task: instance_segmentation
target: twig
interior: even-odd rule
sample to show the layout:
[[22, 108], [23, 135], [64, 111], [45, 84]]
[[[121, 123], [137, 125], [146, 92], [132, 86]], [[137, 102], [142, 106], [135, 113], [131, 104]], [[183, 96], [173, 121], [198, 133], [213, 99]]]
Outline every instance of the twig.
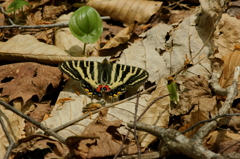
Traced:
[[191, 130], [195, 127], [203, 123], [212, 121], [225, 116], [240, 116], [240, 113], [234, 113], [230, 114], [227, 114], [219, 115], [213, 118], [205, 120], [200, 121], [197, 123], [193, 125], [187, 129], [181, 132], [183, 134]]
[[[3, 130], [6, 136], [9, 143], [8, 150], [7, 148], [6, 154], [5, 154], [3, 159], [8, 159], [10, 155], [11, 151], [15, 146], [15, 143], [12, 138], [9, 134], [7, 129], [2, 118], [2, 115], [0, 115], [0, 123]], [[4, 114], [1, 110], [0, 108], [0, 114]]]
[[[102, 108], [92, 111], [90, 112], [92, 113], [88, 113], [79, 117], [75, 119], [60, 126], [53, 129], [51, 129], [55, 132], [59, 131], [71, 125], [73, 125], [73, 124], [82, 120], [93, 114], [95, 114], [99, 112], [101, 110], [105, 108], [110, 108], [122, 103], [123, 103], [132, 99], [136, 98], [137, 95], [134, 95], [130, 97], [125, 99], [111, 104]], [[155, 86], [153, 86], [142, 92], [139, 94], [143, 94], [147, 92], [152, 90], [152, 89], [156, 88], [156, 84]]]
[[137, 121], [137, 117], [138, 107], [140, 95], [141, 94], [137, 93], [137, 100], [135, 105], [135, 109], [134, 122], [134, 132], [133, 132], [135, 140], [136, 140], [136, 144], [138, 152], [138, 159], [141, 159], [141, 153], [138, 139], [137, 134], [136, 125]]
[[[11, 28], [26, 29], [34, 29], [45, 28], [60, 27], [68, 27], [69, 25], [68, 21], [67, 23], [58, 23], [54, 24], [42, 25], [32, 25], [34, 26], [28, 25], [29, 26], [25, 25], [14, 25], [16, 24], [12, 25], [4, 26], [0, 26], [0, 29], [5, 28]], [[101, 17], [102, 20], [106, 20], [110, 18], [107, 16], [104, 17]]]
[[10, 18], [7, 13], [6, 13], [2, 7], [1, 5], [0, 8], [1, 11], [7, 18], [12, 25], [17, 25], [15, 24], [14, 23]]
[[60, 141], [61, 142], [65, 144], [65, 139], [60, 136], [57, 134], [52, 130], [46, 127], [42, 124], [38, 122], [26, 115], [21, 112], [7, 103], [3, 101], [0, 98], [0, 104], [2, 105], [6, 108], [10, 110], [14, 113], [20, 116], [26, 120], [30, 122], [45, 132], [45, 133], [50, 135], [54, 137]]

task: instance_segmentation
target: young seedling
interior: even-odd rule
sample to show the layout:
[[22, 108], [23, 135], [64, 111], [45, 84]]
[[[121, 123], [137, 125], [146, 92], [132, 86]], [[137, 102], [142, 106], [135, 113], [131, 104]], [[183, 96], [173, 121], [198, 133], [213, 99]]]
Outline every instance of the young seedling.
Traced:
[[100, 37], [103, 31], [102, 21], [100, 16], [98, 12], [93, 8], [88, 6], [85, 6], [80, 8], [76, 11], [74, 13], [71, 17], [70, 19], [69, 26], [71, 33], [77, 38], [84, 43], [83, 53], [85, 54], [85, 50], [87, 42], [88, 43], [93, 43], [97, 41]]

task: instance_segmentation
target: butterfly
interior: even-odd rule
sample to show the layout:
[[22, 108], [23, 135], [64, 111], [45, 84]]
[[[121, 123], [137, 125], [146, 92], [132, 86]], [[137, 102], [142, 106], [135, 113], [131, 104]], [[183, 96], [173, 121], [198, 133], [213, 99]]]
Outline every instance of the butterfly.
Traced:
[[143, 69], [137, 67], [126, 65], [109, 63], [107, 59], [105, 59], [101, 62], [92, 61], [70, 60], [59, 64], [59, 67], [62, 72], [66, 74], [73, 79], [81, 82], [81, 87], [85, 90], [87, 94], [91, 96], [95, 95], [101, 98], [103, 96], [101, 92], [105, 92], [110, 98], [116, 98], [125, 92], [127, 86], [134, 86], [147, 80], [149, 75], [147, 71]]

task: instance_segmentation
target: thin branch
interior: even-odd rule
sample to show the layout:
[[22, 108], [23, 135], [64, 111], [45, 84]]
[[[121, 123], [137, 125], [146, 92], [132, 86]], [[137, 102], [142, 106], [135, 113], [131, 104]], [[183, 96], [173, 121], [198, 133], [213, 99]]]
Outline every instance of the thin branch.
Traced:
[[[28, 25], [19, 25], [13, 24], [15, 25], [0, 26], [0, 29], [5, 28], [11, 28], [26, 29], [35, 29], [46, 28], [61, 27], [68, 27], [69, 25], [68, 21], [67, 23], [58, 23], [54, 24], [42, 25], [32, 25], [34, 26]], [[101, 17], [102, 20], [105, 20], [110, 19], [109, 16], [104, 16], [106, 17]]]
[[2, 13], [6, 16], [8, 20], [12, 25], [17, 25], [15, 24], [14, 23], [10, 18], [7, 13], [6, 13], [2, 7], [1, 5], [0, 8], [0, 9]]
[[135, 140], [136, 140], [136, 144], [138, 152], [138, 159], [141, 159], [141, 153], [138, 139], [137, 134], [136, 126], [137, 120], [137, 116], [139, 101], [140, 95], [141, 94], [137, 93], [137, 100], [135, 105], [135, 109], [134, 122], [134, 132], [133, 132]]
[[240, 113], [233, 113], [231, 114], [227, 114], [219, 115], [213, 118], [205, 120], [200, 121], [197, 123], [193, 125], [187, 129], [181, 132], [183, 134], [191, 130], [195, 127], [203, 123], [212, 121], [222, 117], [229, 116], [240, 116]]
[[48, 134], [56, 138], [61, 142], [65, 144], [65, 139], [60, 136], [57, 134], [52, 130], [46, 127], [42, 124], [38, 122], [26, 115], [21, 112], [12, 106], [5, 102], [0, 99], [0, 104], [6, 108], [10, 110], [14, 113], [20, 116], [26, 120], [30, 122], [42, 130], [48, 135]]

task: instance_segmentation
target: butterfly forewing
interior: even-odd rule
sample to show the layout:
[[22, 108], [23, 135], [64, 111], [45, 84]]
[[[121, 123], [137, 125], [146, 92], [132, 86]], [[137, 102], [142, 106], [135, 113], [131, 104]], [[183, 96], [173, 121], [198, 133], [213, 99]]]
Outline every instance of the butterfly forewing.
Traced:
[[60, 64], [59, 67], [62, 71], [63, 72], [73, 79], [75, 80], [87, 82], [91, 87], [96, 88], [97, 88], [99, 84], [97, 79], [98, 75], [98, 68], [100, 63], [99, 62], [87, 61], [83, 61], [76, 60], [72, 61], [66, 61]]

